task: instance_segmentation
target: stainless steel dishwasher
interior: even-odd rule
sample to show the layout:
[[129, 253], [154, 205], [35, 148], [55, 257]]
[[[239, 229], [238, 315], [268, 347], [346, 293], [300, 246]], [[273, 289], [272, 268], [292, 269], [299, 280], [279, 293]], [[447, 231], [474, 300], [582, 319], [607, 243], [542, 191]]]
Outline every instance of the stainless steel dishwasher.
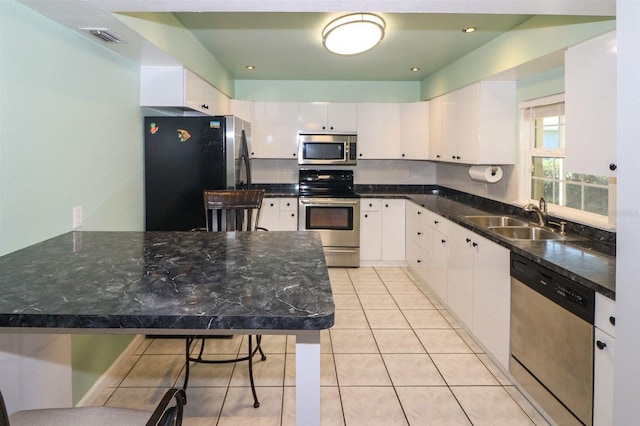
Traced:
[[558, 425], [592, 425], [593, 404], [593, 328], [595, 296], [594, 292], [540, 265], [511, 252], [511, 348], [510, 373]]

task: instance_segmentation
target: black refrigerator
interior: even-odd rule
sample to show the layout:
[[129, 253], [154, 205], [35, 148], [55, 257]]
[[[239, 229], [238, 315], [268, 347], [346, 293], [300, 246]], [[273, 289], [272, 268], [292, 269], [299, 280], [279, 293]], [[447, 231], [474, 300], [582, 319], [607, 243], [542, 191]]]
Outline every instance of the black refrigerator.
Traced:
[[251, 175], [249, 153], [251, 130], [251, 124], [233, 116], [195, 116], [191, 117], [145, 117], [145, 230], [150, 231], [187, 231], [206, 227], [203, 200], [203, 191], [214, 189], [248, 189], [251, 184]]

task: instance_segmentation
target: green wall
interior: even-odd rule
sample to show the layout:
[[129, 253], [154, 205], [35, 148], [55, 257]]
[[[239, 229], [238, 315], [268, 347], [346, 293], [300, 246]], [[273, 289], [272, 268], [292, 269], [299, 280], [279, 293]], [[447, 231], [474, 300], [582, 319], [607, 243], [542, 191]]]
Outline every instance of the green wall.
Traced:
[[394, 81], [390, 82], [374, 81], [307, 81], [301, 80], [297, 81], [263, 80], [235, 80], [235, 98], [251, 101], [280, 101], [311, 102], [315, 101], [324, 102], [413, 102], [419, 100], [420, 83], [416, 81]]
[[564, 49], [581, 41], [591, 38], [615, 28], [615, 18], [610, 17], [539, 16], [535, 16], [517, 27], [432, 74], [421, 82], [421, 99], [429, 99], [475, 82], [498, 74]]
[[[73, 206], [83, 205], [85, 229], [118, 230], [143, 230], [142, 123], [139, 105], [139, 73], [137, 65], [123, 59], [97, 43], [92, 42], [13, 1], [0, 0], [0, 255], [13, 251], [71, 230]], [[72, 336], [73, 380], [73, 398], [76, 403], [116, 358], [133, 337], [129, 336]]]

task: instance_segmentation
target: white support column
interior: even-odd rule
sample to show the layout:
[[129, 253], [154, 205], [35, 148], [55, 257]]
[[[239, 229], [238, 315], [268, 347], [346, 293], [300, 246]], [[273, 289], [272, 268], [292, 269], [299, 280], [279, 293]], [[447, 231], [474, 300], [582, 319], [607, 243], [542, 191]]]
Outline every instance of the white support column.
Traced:
[[320, 426], [320, 330], [313, 331], [302, 331], [296, 334], [296, 425], [301, 426]]

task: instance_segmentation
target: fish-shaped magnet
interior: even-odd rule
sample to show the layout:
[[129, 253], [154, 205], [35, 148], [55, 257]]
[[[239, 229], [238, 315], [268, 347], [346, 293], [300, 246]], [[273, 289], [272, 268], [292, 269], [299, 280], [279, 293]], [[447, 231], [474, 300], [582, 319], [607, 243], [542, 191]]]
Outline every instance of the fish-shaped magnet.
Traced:
[[189, 132], [183, 129], [177, 129], [178, 137], [181, 142], [186, 142], [189, 138], [190, 140], [191, 136]]

